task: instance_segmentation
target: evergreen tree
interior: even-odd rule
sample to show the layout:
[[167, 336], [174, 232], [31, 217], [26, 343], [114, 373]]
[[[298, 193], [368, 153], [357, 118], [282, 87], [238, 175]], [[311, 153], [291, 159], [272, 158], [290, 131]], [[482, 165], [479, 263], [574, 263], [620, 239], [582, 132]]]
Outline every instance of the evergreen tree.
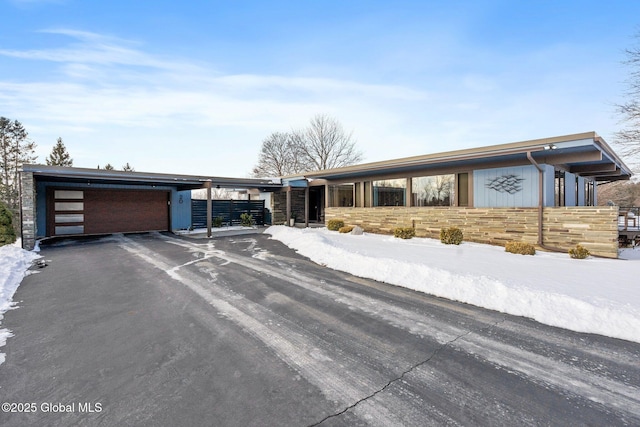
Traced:
[[36, 144], [28, 139], [28, 134], [23, 125], [17, 120], [12, 121], [4, 117], [0, 117], [0, 201], [5, 203], [8, 209], [12, 212], [14, 219], [14, 224], [18, 224], [19, 204], [19, 172], [22, 165], [26, 163], [31, 163], [36, 160], [35, 151]]
[[12, 214], [9, 210], [4, 204], [5, 203], [0, 202], [0, 246], [14, 243], [16, 239], [16, 234], [13, 225]]
[[127, 161], [126, 165], [123, 166], [122, 170], [128, 172], [133, 172], [134, 170], [134, 169]]
[[73, 166], [73, 160], [68, 153], [61, 137], [59, 137], [56, 144], [53, 148], [51, 153], [46, 160], [46, 164], [49, 165], [69, 167]]
[[[114, 167], [109, 163], [107, 163], [102, 169], [107, 170], [114, 170]], [[101, 168], [99, 164], [97, 167], [97, 169], [101, 169]]]

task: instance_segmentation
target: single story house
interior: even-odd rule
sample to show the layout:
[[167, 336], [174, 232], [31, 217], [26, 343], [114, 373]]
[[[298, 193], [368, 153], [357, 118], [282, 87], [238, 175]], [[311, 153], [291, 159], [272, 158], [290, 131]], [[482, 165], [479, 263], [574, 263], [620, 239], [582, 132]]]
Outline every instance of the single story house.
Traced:
[[463, 230], [466, 240], [500, 245], [512, 240], [529, 242], [545, 248], [565, 251], [581, 243], [596, 255], [617, 258], [617, 207], [597, 207], [596, 190], [598, 183], [629, 179], [632, 173], [606, 142], [594, 132], [577, 134], [383, 161], [282, 177], [283, 191], [274, 194], [274, 222], [287, 222], [292, 216], [307, 224], [338, 217], [350, 225], [358, 225], [370, 232], [391, 233], [395, 227], [413, 226], [418, 236], [437, 238], [442, 227], [457, 226]]
[[[270, 194], [273, 223], [288, 223], [291, 218], [306, 225], [337, 217], [352, 225], [359, 225], [370, 232], [391, 233], [398, 226], [413, 226], [418, 236], [438, 238], [441, 228], [451, 226], [461, 227], [467, 240], [501, 245], [510, 240], [530, 242], [541, 247], [565, 251], [579, 243], [597, 255], [617, 258], [618, 207], [596, 207], [596, 188], [599, 183], [631, 178], [631, 171], [604, 140], [594, 132], [578, 134], [382, 161], [283, 177], [277, 180], [210, 177], [115, 171], [24, 164], [21, 174], [21, 205], [23, 247], [32, 248], [39, 237], [149, 231], [171, 231], [188, 228], [193, 224], [191, 190], [202, 188], [226, 188], [247, 189], [256, 194]], [[208, 191], [207, 229], [211, 230], [211, 195]]]

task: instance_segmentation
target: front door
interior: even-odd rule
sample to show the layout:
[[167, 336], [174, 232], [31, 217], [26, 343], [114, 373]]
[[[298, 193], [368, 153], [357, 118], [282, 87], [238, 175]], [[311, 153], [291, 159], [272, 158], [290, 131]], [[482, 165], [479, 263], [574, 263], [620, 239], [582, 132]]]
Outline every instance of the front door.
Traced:
[[316, 187], [309, 187], [309, 199], [308, 201], [309, 205], [309, 222], [317, 222], [324, 223], [324, 186], [318, 186]]

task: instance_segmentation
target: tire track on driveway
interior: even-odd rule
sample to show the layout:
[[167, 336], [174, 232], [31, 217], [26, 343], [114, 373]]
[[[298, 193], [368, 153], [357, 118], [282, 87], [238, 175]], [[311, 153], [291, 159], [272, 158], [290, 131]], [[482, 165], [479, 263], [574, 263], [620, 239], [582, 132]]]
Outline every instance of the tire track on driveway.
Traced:
[[[584, 351], [574, 337], [568, 343], [564, 337], [581, 335], [543, 326], [523, 320], [527, 327], [515, 326], [519, 319], [484, 310], [460, 307], [454, 317], [450, 315], [439, 318], [429, 313], [429, 307], [420, 303], [399, 303], [411, 293], [385, 291], [378, 287], [376, 292], [358, 292], [358, 288], [338, 279], [341, 275], [326, 274], [326, 281], [318, 270], [301, 271], [295, 264], [308, 261], [290, 261], [259, 249], [251, 238], [227, 243], [247, 246], [247, 256], [217, 249], [215, 241], [200, 243], [158, 234], [158, 238], [165, 243], [182, 247], [196, 258], [177, 266], [136, 239], [121, 236], [121, 247], [162, 270], [200, 296], [217, 310], [273, 351], [284, 362], [342, 408], [314, 424], [339, 422], [343, 414], [352, 413], [365, 424], [388, 425], [425, 424], [457, 424], [462, 420], [485, 423], [536, 425], [542, 419], [549, 421], [554, 416], [541, 413], [549, 402], [560, 397], [566, 398], [565, 405], [585, 420], [592, 414], [624, 420], [623, 424], [633, 424], [640, 419], [640, 388], [636, 381], [638, 353], [621, 351], [615, 361], [618, 371], [631, 373], [631, 381], [589, 367], [617, 354], [599, 343]], [[388, 329], [412, 335], [425, 344], [408, 350], [397, 360], [387, 352], [388, 345], [376, 346], [377, 335], [356, 330], [350, 323], [341, 322], [341, 339], [329, 340], [295, 318], [276, 311], [239, 293], [238, 286], [231, 287], [224, 281], [231, 270], [240, 271], [264, 288], [264, 292], [284, 305], [303, 305], [309, 321], [322, 325], [330, 319], [331, 313], [321, 313], [305, 299], [290, 299], [287, 290], [312, 296], [313, 300], [330, 301], [361, 318], [387, 325]], [[509, 387], [498, 384], [483, 394], [483, 384], [477, 380], [446, 371], [434, 371], [426, 366], [442, 366], [453, 355], [457, 363], [474, 363], [469, 372], [482, 372], [484, 378], [528, 387], [542, 395], [541, 401], [528, 402], [526, 398], [512, 399], [525, 407], [512, 407]], [[572, 364], [566, 353], [573, 349], [587, 360], [583, 365]], [[461, 408], [473, 408], [478, 415], [454, 413]], [[364, 364], [360, 354], [366, 352], [368, 357]], [[561, 405], [555, 410], [565, 411]]]
[[[234, 262], [225, 252], [213, 249], [207, 250], [202, 257], [179, 266], [174, 266], [163, 256], [129, 237], [119, 236], [119, 246], [165, 272], [181, 284], [189, 288], [231, 321], [235, 323], [275, 352], [278, 357], [320, 390], [328, 399], [339, 403], [344, 406], [349, 406], [388, 384], [389, 380], [376, 371], [366, 368], [356, 359], [325, 342], [321, 343], [318, 339], [312, 340], [301, 328], [272, 312], [218, 285], [215, 281], [202, 285], [203, 279], [182, 268], [206, 260], [217, 259]], [[370, 409], [367, 414], [368, 420], [375, 420], [375, 424], [387, 426], [403, 425], [395, 414], [399, 410], [401, 414], [406, 402], [395, 397], [391, 399], [393, 411], [382, 405]], [[339, 365], [347, 368], [336, 369], [336, 355], [342, 355]]]
[[[383, 319], [396, 327], [420, 336], [432, 336], [443, 346], [451, 345], [467, 353], [478, 355], [491, 363], [519, 372], [544, 386], [554, 386], [581, 395], [589, 396], [593, 401], [624, 409], [640, 417], [640, 389], [633, 387], [558, 361], [477, 335], [469, 336], [470, 331], [431, 319], [425, 319], [421, 314], [395, 306], [326, 282], [320, 288], [315, 280], [293, 271], [286, 274], [267, 268], [250, 258], [243, 258], [230, 254], [225, 254], [225, 259], [231, 262], [243, 265], [256, 271], [288, 281], [305, 289], [333, 299], [353, 309], [360, 310], [374, 317]], [[168, 241], [188, 248], [192, 247], [189, 243], [172, 241], [169, 237], [163, 236]], [[492, 325], [502, 324], [504, 320], [497, 320]], [[459, 339], [466, 336], [465, 340]]]

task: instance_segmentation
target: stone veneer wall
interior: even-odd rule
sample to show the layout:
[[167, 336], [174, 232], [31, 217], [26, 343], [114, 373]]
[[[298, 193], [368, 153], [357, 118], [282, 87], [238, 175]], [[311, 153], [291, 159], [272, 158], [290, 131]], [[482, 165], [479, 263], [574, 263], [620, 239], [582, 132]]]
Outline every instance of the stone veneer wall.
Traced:
[[[358, 225], [370, 233], [393, 234], [393, 228], [414, 226], [418, 237], [426, 237], [439, 239], [440, 228], [456, 226], [462, 229], [465, 241], [502, 245], [509, 241], [520, 241], [536, 244], [538, 239], [538, 208], [476, 208], [454, 207], [389, 207], [357, 208], [333, 207], [325, 209], [325, 221], [335, 218], [343, 219], [346, 225]], [[587, 248], [594, 255], [612, 258], [618, 258], [618, 231], [617, 227], [618, 207], [571, 207], [543, 208], [543, 237], [545, 246], [557, 248], [565, 251], [580, 244]]]
[[36, 213], [35, 209], [36, 205], [35, 195], [35, 185], [32, 172], [21, 172], [20, 176], [21, 182], [21, 215], [22, 225], [21, 223], [22, 246], [24, 249], [31, 250], [34, 248], [36, 235]]
[[[281, 191], [279, 192], [274, 192], [272, 198], [273, 208], [272, 215], [272, 224], [284, 224], [286, 220], [286, 191]], [[305, 192], [304, 188], [292, 188], [291, 195], [292, 213], [295, 212], [296, 216], [296, 222], [304, 222], [305, 202]]]

